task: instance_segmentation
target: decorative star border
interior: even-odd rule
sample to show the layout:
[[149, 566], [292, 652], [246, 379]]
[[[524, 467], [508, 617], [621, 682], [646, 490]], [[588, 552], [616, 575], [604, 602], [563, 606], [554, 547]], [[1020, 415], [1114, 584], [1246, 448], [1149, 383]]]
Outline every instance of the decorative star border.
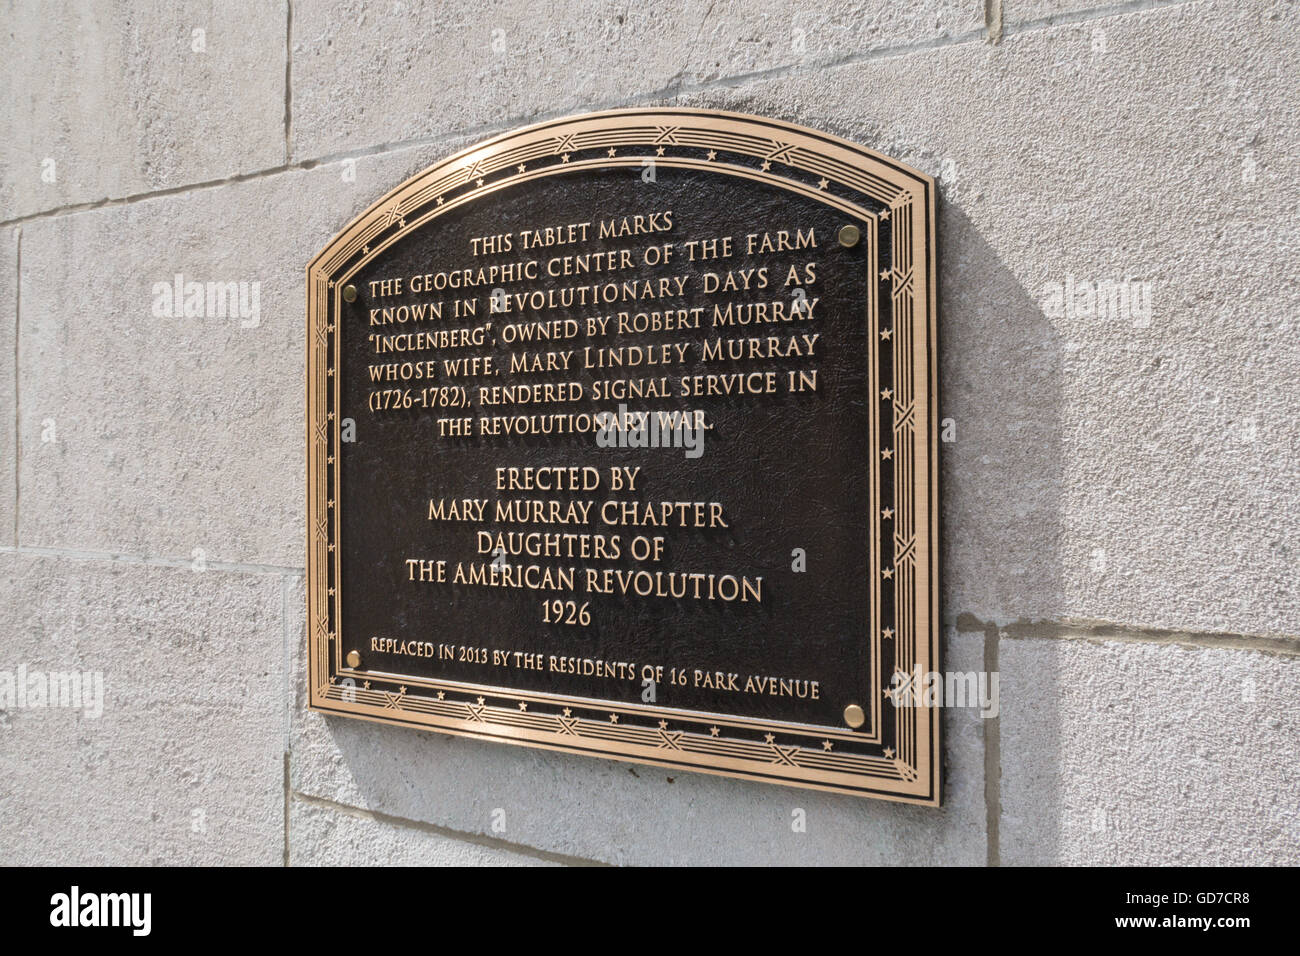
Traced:
[[[761, 178], [880, 224], [908, 220], [918, 193], [856, 163], [839, 160], [812, 146], [797, 128], [787, 137], [669, 122], [556, 130], [555, 135], [522, 135], [518, 144], [470, 150], [411, 179], [363, 215], [312, 263], [312, 271], [330, 276], [323, 316], [339, 309], [337, 285], [390, 245], [443, 212], [497, 190], [534, 179], [584, 169], [659, 164]], [[341, 660], [332, 621], [336, 589], [329, 580], [323, 607], [314, 606], [318, 636], [334, 646], [335, 669], [318, 669], [317, 695], [323, 699], [476, 725], [540, 732], [706, 756], [725, 754], [738, 759], [909, 784], [918, 780], [919, 757], [912, 717], [894, 712], [896, 747], [874, 745], [872, 753], [843, 752], [835, 748], [879, 738], [886, 720], [870, 701], [872, 737], [823, 728], [816, 732], [750, 726], [717, 716], [710, 720], [684, 716], [648, 724], [645, 711], [571, 704], [552, 713], [538, 708], [538, 699], [461, 694], [444, 681], [433, 697], [409, 695], [405, 684], [374, 688], [375, 674], [360, 688], [340, 684]], [[897, 528], [881, 534], [880, 585], [893, 587], [895, 598], [887, 627], [882, 601], [876, 631], [875, 678], [909, 666], [918, 657], [913, 622], [897, 619], [899, 607], [915, 607], [916, 595], [900, 594], [915, 578], [915, 539]], [[886, 233], [879, 238], [881, 306], [876, 309], [883, 370], [907, 359], [906, 344], [895, 335], [900, 302], [906, 317], [934, 321], [928, 302], [919, 303], [907, 244]], [[880, 522], [894, 523], [899, 482], [894, 454], [900, 436], [910, 441], [915, 423], [915, 394], [904, 394], [895, 370], [894, 386], [881, 389], [882, 417], [889, 419], [890, 444], [885, 444], [885, 421], [880, 428], [878, 487], [892, 486], [895, 500], [880, 510]], [[311, 525], [337, 570], [335, 501], [331, 495]], [[327, 379], [332, 379], [336, 323], [325, 319], [321, 325]], [[336, 469], [337, 427], [315, 432], [329, 447], [324, 464]], [[935, 760], [927, 769], [932, 785], [921, 802], [938, 803], [938, 766]], [[928, 661], [937, 668], [937, 641], [931, 633]], [[937, 754], [937, 722], [932, 722], [933, 752]], [[873, 794], [899, 799], [910, 797], [886, 792]], [[627, 111], [623, 119], [638, 120], [637, 111]], [[847, 792], [870, 792], [878, 788], [865, 786]], [[886, 665], [884, 641], [894, 660]]]

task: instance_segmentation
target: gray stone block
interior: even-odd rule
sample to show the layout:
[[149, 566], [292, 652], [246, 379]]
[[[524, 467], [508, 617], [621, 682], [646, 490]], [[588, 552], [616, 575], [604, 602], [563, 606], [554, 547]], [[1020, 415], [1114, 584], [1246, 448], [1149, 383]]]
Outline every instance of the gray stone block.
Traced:
[[[1300, 446], [1294, 311], [1300, 268], [1300, 191], [1293, 163], [1300, 95], [1289, 66], [1298, 16], [1293, 7], [1189, 3], [1014, 35], [998, 46], [970, 43], [852, 64], [815, 76], [799, 74], [679, 97], [679, 103], [768, 114], [837, 132], [940, 177], [940, 416], [954, 420], [956, 441], [941, 445], [946, 616], [971, 613], [982, 620], [1100, 620], [1156, 628], [1295, 635], [1300, 602], [1295, 580], [1300, 510], [1289, 506]], [[1131, 281], [1139, 310], [1110, 309], [1112, 284]], [[1105, 53], [1093, 51], [1090, 32], [1099, 23], [1108, 33]], [[1087, 298], [1100, 289], [1108, 306], [1102, 315]], [[1150, 283], [1149, 312], [1139, 283]], [[1063, 307], [1067, 283], [1076, 307]]]
[[[0, 590], [0, 689], [22, 669], [28, 684], [54, 672], [99, 673], [82, 684], [83, 707], [38, 705], [33, 691], [0, 702], [0, 768], [6, 784], [0, 791], [0, 861], [7, 865], [277, 864], [283, 857], [284, 675], [282, 597], [279, 576], [223, 573], [0, 553], [4, 586]], [[103, 688], [96, 706], [94, 686]]]
[[65, 0], [21, 0], [7, 9], [0, 44], [0, 84], [6, 91], [0, 122], [0, 220], [68, 205], [88, 203], [228, 177], [282, 164], [285, 153], [286, 4], [245, 0], [237, 3], [147, 2], [76, 3]]
[[1125, 6], [1138, 6], [1129, 0], [1001, 0], [1002, 19], [1005, 26], [1048, 23], [1093, 16], [1099, 17], [1107, 12], [1122, 11]]
[[473, 842], [421, 828], [399, 825], [359, 811], [318, 805], [295, 799], [291, 806], [291, 866], [421, 866], [448, 867], [555, 866], [555, 862], [484, 842]]
[[1300, 861], [1300, 817], [1295, 798], [1300, 779], [1300, 723], [1294, 703], [1300, 695], [1300, 660], [1249, 651], [1136, 643], [1030, 639], [999, 642], [1002, 678], [1000, 859], [1004, 865], [1297, 865]]
[[629, 5], [590, 0], [553, 6], [542, 16], [524, 3], [481, 4], [413, 2], [378, 7], [355, 0], [299, 0], [293, 12], [293, 156], [301, 160], [457, 131], [500, 128], [550, 116], [639, 102], [658, 93], [726, 77], [834, 62], [867, 52], [971, 34], [982, 29], [982, 11], [970, 0], [928, 0], [919, 4], [834, 0], [798, 10], [775, 0], [656, 2]]
[[[432, 157], [405, 152], [352, 164], [336, 164], [25, 224], [22, 286], [21, 539], [23, 545], [168, 557], [300, 567], [304, 560], [305, 265], [348, 220]], [[172, 294], [178, 274], [184, 283], [234, 283], [248, 317], [210, 310], [205, 292], [201, 316], [187, 316]]]

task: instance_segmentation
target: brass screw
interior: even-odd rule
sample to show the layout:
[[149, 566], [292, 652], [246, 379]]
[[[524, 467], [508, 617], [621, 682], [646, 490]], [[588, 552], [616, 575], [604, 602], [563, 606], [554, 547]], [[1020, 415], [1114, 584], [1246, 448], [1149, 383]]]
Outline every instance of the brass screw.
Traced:
[[355, 669], [359, 667], [361, 663], [361, 657], [358, 651], [352, 649], [346, 656], [346, 662], [348, 666]]
[[351, 303], [355, 301], [357, 297], [357, 291], [355, 285], [349, 284], [343, 288], [343, 298], [345, 302]]
[[856, 704], [850, 704], [845, 708], [843, 716], [846, 724], [850, 727], [856, 729], [862, 726], [865, 722], [865, 716], [864, 712], [860, 706]]
[[859, 241], [861, 237], [860, 229], [855, 225], [849, 224], [844, 226], [839, 230], [838, 237], [840, 244], [847, 248], [855, 246]]

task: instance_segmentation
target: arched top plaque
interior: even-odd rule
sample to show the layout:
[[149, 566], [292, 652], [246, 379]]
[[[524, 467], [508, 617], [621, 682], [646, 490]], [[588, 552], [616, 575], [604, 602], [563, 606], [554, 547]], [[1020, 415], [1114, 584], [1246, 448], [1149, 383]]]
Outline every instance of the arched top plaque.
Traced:
[[308, 683], [311, 709], [516, 744], [918, 803], [940, 802], [939, 712], [920, 691], [938, 664], [934, 187], [932, 178], [840, 138], [770, 119], [707, 109], [623, 109], [540, 123], [464, 149], [398, 185], [335, 236], [307, 268]]

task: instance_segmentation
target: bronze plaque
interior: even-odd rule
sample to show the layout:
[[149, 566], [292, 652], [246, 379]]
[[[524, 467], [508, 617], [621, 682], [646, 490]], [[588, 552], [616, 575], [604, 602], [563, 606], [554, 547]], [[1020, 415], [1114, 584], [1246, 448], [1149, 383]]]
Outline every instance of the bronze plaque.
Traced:
[[918, 803], [940, 802], [939, 711], [891, 696], [891, 674], [937, 671], [934, 183], [929, 177], [838, 138], [772, 120], [710, 110], [618, 110], [550, 122], [502, 135], [441, 161], [390, 192], [334, 238], [307, 268], [309, 694], [312, 709], [486, 739]]

